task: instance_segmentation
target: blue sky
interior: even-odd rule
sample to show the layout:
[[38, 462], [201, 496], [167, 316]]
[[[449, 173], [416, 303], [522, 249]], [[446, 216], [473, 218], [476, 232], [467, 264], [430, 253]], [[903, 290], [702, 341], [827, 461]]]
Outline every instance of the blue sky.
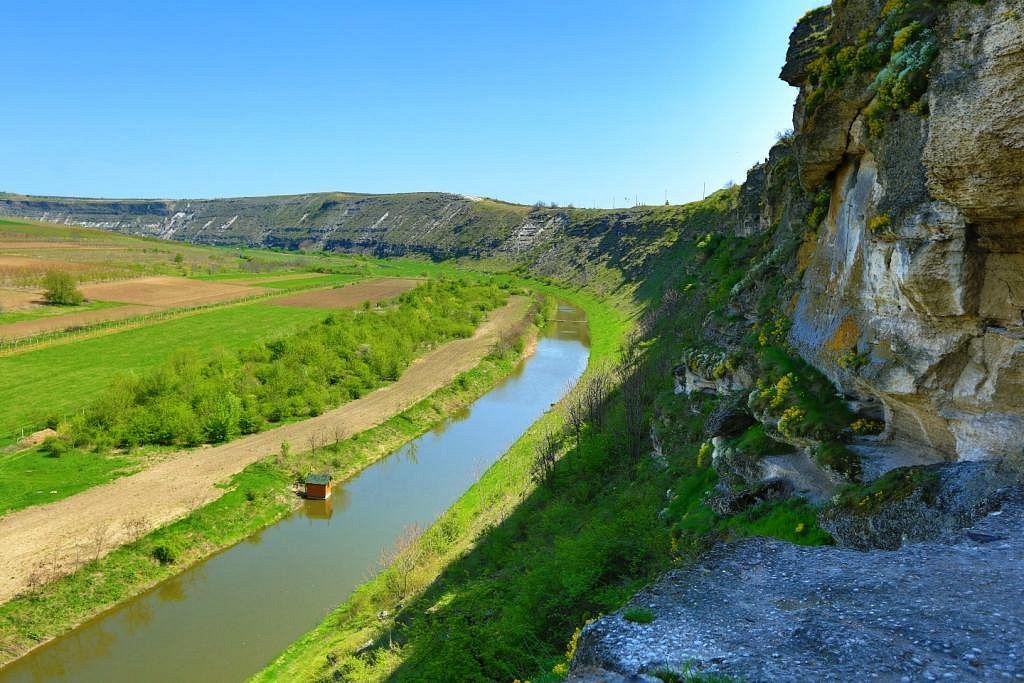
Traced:
[[818, 2], [802, 0], [653, 0], [646, 2], [499, 0], [491, 2], [184, 2], [7, 2], [0, 66], [4, 95], [0, 116], [5, 162], [0, 167], [0, 190], [38, 194], [120, 197], [208, 197], [338, 190], [377, 192], [443, 190], [523, 202], [550, 201], [581, 206], [627, 205], [635, 195], [644, 203], [689, 201], [732, 180], [741, 182], [748, 167], [765, 156], [777, 133], [790, 127], [794, 90], [777, 79], [793, 22]]

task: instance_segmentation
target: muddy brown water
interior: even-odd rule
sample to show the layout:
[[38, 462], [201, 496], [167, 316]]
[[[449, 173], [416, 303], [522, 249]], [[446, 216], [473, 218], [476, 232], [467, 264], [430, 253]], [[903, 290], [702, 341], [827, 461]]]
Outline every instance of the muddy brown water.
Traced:
[[124, 681], [238, 681], [254, 674], [297, 638], [317, 624], [358, 585], [374, 575], [382, 549], [391, 546], [409, 524], [429, 525], [496, 461], [529, 426], [559, 400], [584, 371], [589, 356], [589, 335], [583, 312], [561, 303], [554, 319], [542, 333], [534, 353], [508, 379], [459, 414], [365, 470], [337, 490], [329, 501], [309, 501], [295, 514], [103, 614], [0, 670], [0, 682], [76, 681], [114, 683]]

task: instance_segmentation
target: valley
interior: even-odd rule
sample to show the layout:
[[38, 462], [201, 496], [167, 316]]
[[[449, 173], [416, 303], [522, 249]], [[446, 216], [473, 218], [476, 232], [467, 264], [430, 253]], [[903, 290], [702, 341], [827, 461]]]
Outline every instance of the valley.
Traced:
[[[320, 193], [205, 199], [104, 199], [0, 193], [0, 680], [151, 680], [628, 681], [1015, 679], [1022, 677], [1020, 501], [1024, 495], [1024, 5], [1021, 0], [847, 0], [808, 11], [795, 23], [779, 76], [795, 93], [792, 124], [744, 177], [689, 203], [602, 209], [511, 202], [450, 192]], [[313, 502], [306, 487], [334, 483], [334, 498]]]

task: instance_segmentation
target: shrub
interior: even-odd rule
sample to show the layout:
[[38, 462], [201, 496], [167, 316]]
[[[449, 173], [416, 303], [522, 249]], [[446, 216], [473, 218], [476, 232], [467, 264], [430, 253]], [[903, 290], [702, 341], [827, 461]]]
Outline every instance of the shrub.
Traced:
[[885, 504], [905, 499], [919, 491], [924, 502], [929, 505], [939, 493], [941, 483], [938, 473], [931, 469], [920, 467], [905, 467], [891, 470], [868, 485], [847, 487], [838, 494], [831, 507], [846, 510], [857, 514], [872, 515]]
[[43, 285], [45, 290], [43, 296], [47, 303], [58, 305], [80, 305], [85, 298], [77, 287], [74, 279], [67, 273], [63, 271], [49, 271], [44, 278]]
[[177, 559], [177, 554], [173, 549], [165, 545], [159, 545], [154, 547], [151, 553], [151, 556], [162, 565], [166, 565], [174, 563]]
[[42, 448], [46, 453], [52, 457], [60, 457], [68, 452], [70, 447], [66, 440], [58, 436], [49, 436], [42, 444]]
[[813, 454], [816, 462], [823, 467], [835, 472], [850, 481], [859, 481], [862, 474], [862, 468], [860, 458], [843, 444], [836, 442], [826, 442], [818, 445], [815, 449]]
[[821, 105], [824, 101], [825, 97], [825, 89], [821, 87], [818, 87], [811, 92], [806, 99], [805, 108], [806, 113], [808, 116], [813, 114]]
[[796, 406], [790, 406], [783, 411], [778, 422], [778, 429], [784, 435], [790, 437], [801, 436], [803, 432], [802, 425], [806, 413], [800, 408]]
[[915, 21], [895, 33], [891, 49], [893, 53], [899, 53], [907, 46], [909, 42], [919, 34], [922, 28], [920, 23]]
[[888, 241], [893, 241], [898, 237], [893, 228], [893, 224], [891, 219], [888, 215], [880, 214], [869, 219], [867, 226], [870, 234], [881, 240]]
[[709, 442], [705, 442], [701, 444], [698, 452], [697, 461], [697, 466], [701, 468], [707, 468], [711, 463], [711, 458], [713, 450], [713, 445]]
[[851, 429], [855, 434], [862, 435], [872, 435], [881, 433], [885, 427], [884, 422], [862, 418], [854, 421], [851, 425]]
[[837, 363], [841, 368], [850, 370], [855, 372], [869, 363], [869, 354], [859, 353], [855, 350], [850, 350], [837, 358]]
[[832, 189], [830, 185], [824, 184], [814, 196], [812, 208], [806, 219], [806, 225], [813, 230], [817, 230], [827, 215], [831, 201]]

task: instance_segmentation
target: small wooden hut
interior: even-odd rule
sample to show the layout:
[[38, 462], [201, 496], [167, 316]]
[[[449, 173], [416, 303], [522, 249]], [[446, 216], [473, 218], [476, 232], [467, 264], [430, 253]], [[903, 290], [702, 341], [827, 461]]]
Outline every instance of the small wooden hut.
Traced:
[[305, 497], [310, 499], [325, 500], [331, 495], [331, 488], [332, 476], [329, 474], [310, 474], [305, 477], [304, 484], [304, 491]]

